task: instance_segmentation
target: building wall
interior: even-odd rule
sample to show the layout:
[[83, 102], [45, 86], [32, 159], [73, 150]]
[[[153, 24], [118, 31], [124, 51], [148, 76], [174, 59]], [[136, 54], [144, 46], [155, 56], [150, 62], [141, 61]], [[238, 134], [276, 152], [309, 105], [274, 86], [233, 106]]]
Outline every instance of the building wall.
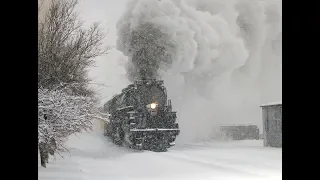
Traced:
[[282, 147], [282, 105], [278, 105], [276, 106], [269, 106], [263, 107], [263, 120], [264, 138], [264, 146], [278, 147]]
[[263, 126], [263, 136], [264, 146], [268, 146], [268, 141], [266, 129], [268, 125], [267, 124], [268, 112], [267, 108], [263, 108], [262, 110]]

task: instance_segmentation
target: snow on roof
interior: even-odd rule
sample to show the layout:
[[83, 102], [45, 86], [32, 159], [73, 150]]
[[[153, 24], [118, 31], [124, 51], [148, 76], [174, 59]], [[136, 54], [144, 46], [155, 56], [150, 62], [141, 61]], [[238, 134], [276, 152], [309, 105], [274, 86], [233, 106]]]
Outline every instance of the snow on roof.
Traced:
[[256, 124], [248, 123], [242, 123], [240, 124], [220, 124], [220, 127], [233, 126], [256, 126]]
[[267, 106], [280, 105], [282, 105], [282, 101], [278, 102], [275, 102], [263, 104], [259, 107]]

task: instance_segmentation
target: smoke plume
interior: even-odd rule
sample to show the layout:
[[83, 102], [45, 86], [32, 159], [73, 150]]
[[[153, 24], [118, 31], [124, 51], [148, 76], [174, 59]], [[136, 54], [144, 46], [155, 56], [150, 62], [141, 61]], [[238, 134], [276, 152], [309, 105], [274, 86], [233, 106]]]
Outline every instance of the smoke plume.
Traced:
[[238, 124], [249, 123], [261, 126], [261, 113], [259, 105], [266, 102], [281, 100], [281, 32], [281, 0], [163, 0], [132, 0], [127, 5], [126, 11], [117, 23], [118, 36], [117, 47], [128, 59], [126, 64], [127, 74], [130, 80], [141, 78], [141, 76], [164, 79], [169, 95], [173, 103], [173, 107], [178, 113], [178, 117], [181, 130], [180, 141], [192, 141], [213, 136], [214, 128], [222, 124]]

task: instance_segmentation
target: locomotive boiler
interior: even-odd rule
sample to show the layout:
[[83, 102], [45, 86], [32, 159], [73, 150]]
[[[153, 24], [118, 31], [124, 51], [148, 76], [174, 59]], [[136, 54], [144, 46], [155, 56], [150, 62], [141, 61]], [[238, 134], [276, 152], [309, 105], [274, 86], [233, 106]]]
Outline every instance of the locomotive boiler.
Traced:
[[178, 123], [176, 121], [177, 117], [176, 112], [172, 110], [171, 100], [167, 100], [167, 93], [162, 80], [148, 79], [135, 81], [134, 83], [123, 89], [121, 93], [116, 95], [104, 105], [104, 110], [108, 115], [109, 122], [105, 124], [104, 131], [104, 135], [110, 137], [115, 144], [121, 145], [140, 150], [148, 150], [161, 152], [165, 151], [175, 144], [175, 140], [180, 132]]

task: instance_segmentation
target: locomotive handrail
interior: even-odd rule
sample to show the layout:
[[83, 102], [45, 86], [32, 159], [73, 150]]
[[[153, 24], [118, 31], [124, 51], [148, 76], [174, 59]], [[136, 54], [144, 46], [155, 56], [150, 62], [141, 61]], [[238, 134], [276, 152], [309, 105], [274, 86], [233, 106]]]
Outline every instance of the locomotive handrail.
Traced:
[[120, 111], [124, 109], [131, 108], [133, 108], [133, 106], [128, 106], [124, 107], [115, 109], [119, 111]]

